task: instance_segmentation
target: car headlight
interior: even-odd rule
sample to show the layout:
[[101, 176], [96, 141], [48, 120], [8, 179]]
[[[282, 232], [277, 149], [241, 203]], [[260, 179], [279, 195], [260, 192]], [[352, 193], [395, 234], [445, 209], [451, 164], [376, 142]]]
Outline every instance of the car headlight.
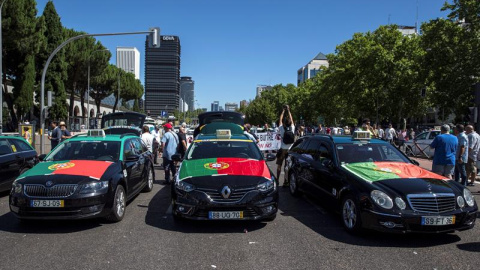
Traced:
[[460, 196], [458, 196], [457, 199], [457, 203], [460, 208], [463, 208], [465, 206], [465, 202], [463, 198]]
[[195, 190], [195, 186], [191, 184], [184, 181], [177, 181], [176, 184], [176, 188], [182, 191], [186, 192], [190, 192], [194, 190]]
[[80, 194], [100, 193], [103, 193], [107, 191], [108, 190], [109, 182], [110, 181], [101, 181], [97, 182], [94, 182], [80, 185]]
[[257, 185], [257, 189], [262, 192], [267, 192], [275, 189], [276, 187], [275, 181], [274, 180], [271, 180], [267, 181]]
[[370, 195], [373, 201], [379, 206], [386, 209], [391, 209], [393, 206], [393, 202], [391, 198], [388, 195], [381, 191], [377, 190], [373, 190]]
[[395, 203], [397, 206], [398, 207], [402, 210], [404, 210], [406, 208], [406, 204], [402, 198], [398, 197], [396, 198], [395, 199]]
[[12, 191], [13, 193], [17, 193], [17, 194], [22, 192], [22, 184], [15, 181], [14, 181], [12, 185]]
[[474, 198], [472, 194], [469, 189], [465, 188], [463, 191], [463, 195], [466, 202], [468, 206], [473, 207], [474, 205]]

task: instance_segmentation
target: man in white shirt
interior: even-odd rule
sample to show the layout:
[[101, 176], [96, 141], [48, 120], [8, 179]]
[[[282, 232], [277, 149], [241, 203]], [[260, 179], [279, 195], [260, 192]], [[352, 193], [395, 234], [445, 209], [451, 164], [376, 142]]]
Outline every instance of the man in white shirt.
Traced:
[[378, 131], [378, 135], [379, 139], [380, 139], [384, 140], [385, 138], [385, 133], [384, 128], [383, 130], [381, 126], [379, 126]]
[[398, 137], [397, 136], [397, 133], [393, 127], [392, 128], [392, 124], [389, 124], [389, 126], [385, 131], [385, 139], [392, 144], [393, 144], [394, 138]]
[[154, 130], [152, 130], [151, 134], [152, 134], [155, 140], [154, 140], [153, 144], [154, 160], [154, 164], [158, 164], [157, 160], [158, 156], [158, 152], [161, 139], [160, 131], [158, 126], [155, 126]]
[[142, 130], [141, 139], [143, 142], [147, 147], [150, 152], [154, 151], [153, 150], [153, 140], [154, 138], [152, 134], [150, 134], [149, 127], [147, 126], [143, 126]]
[[[288, 105], [285, 105], [279, 119], [279, 127], [281, 139], [281, 146], [277, 153], [277, 158], [276, 162], [277, 166], [277, 176], [276, 180], [278, 185], [283, 162], [284, 161], [289, 150], [294, 141], [294, 134], [295, 128], [292, 116]], [[289, 186], [288, 177], [285, 176], [283, 186], [285, 187]], [[289, 116], [284, 120], [284, 113], [287, 112]], [[293, 139], [291, 138], [293, 135]]]

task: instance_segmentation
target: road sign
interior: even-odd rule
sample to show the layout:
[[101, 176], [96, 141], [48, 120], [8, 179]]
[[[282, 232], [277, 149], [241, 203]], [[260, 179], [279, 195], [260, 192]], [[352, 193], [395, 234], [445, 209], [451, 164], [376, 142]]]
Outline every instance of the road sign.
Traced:
[[167, 111], [161, 111], [161, 116], [163, 117], [167, 117]]

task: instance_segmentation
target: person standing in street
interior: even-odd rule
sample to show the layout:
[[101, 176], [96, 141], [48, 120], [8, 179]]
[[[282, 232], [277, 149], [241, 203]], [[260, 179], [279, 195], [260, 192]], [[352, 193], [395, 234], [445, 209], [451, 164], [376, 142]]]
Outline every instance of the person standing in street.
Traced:
[[320, 134], [325, 134], [325, 130], [322, 126], [322, 124], [318, 124], [318, 127], [315, 131], [315, 133]]
[[385, 138], [390, 144], [394, 145], [394, 139], [397, 138], [397, 133], [393, 127], [392, 124], [389, 124], [388, 128], [385, 131]]
[[51, 127], [52, 129], [51, 133], [48, 137], [48, 138], [51, 142], [51, 150], [52, 150], [60, 143], [62, 135], [60, 128], [57, 126], [57, 122], [56, 121], [52, 121], [51, 123]]
[[172, 177], [176, 174], [176, 167], [173, 160], [172, 161], [172, 156], [176, 153], [179, 142], [178, 137], [176, 133], [172, 131], [173, 127], [171, 123], [168, 123], [163, 126], [165, 132], [161, 140], [162, 146], [162, 151], [163, 165], [165, 172], [165, 183], [169, 185], [171, 181], [170, 176], [171, 172]]
[[383, 128], [382, 130], [381, 124], [378, 129], [378, 138], [382, 140], [385, 140], [385, 132]]
[[72, 137], [71, 133], [70, 132], [66, 127], [66, 125], [64, 121], [61, 121], [59, 124], [59, 125], [61, 132], [62, 136], [61, 137], [61, 141], [64, 141]]
[[455, 164], [455, 155], [458, 143], [458, 138], [450, 134], [450, 129], [449, 125], [442, 125], [441, 128], [441, 135], [436, 136], [430, 145], [431, 148], [435, 149], [432, 166], [432, 171], [437, 174], [442, 175], [451, 179], [454, 172]]
[[[295, 127], [291, 113], [288, 105], [284, 105], [282, 112], [280, 115], [279, 123], [279, 127], [281, 140], [281, 146], [277, 153], [277, 158], [276, 162], [277, 166], [277, 175], [276, 180], [278, 185], [283, 162], [285, 159], [288, 151], [294, 142], [295, 137], [294, 133]], [[284, 188], [285, 187], [289, 186], [288, 178], [285, 178], [283, 184]], [[284, 114], [287, 113], [287, 116], [284, 120]], [[321, 125], [318, 126], [321, 128]]]
[[183, 158], [186, 152], [187, 148], [187, 142], [186, 133], [185, 131], [186, 127], [181, 126], [179, 129], [178, 136], [179, 142], [177, 151], [181, 156]]
[[[472, 125], [468, 125], [465, 129], [468, 139], [468, 146], [469, 144], [468, 153], [468, 161], [466, 165], [467, 178], [467, 185], [472, 186], [474, 186], [475, 178], [476, 180], [477, 170], [476, 163], [480, 149], [480, 135], [474, 131], [474, 129]], [[469, 178], [470, 182], [468, 184], [468, 180]]]
[[460, 183], [465, 186], [467, 185], [468, 178], [467, 180], [466, 164], [468, 161], [468, 149], [469, 147], [468, 142], [468, 138], [464, 130], [464, 126], [458, 123], [455, 128], [455, 133], [458, 140], [458, 144], [456, 152], [455, 176], [455, 181]]
[[145, 125], [145, 126], [142, 127], [142, 133], [140, 137], [143, 142], [147, 147], [148, 150], [153, 153], [153, 143], [154, 137], [151, 133], [150, 135], [149, 127]]
[[23, 132], [23, 137], [30, 145], [31, 143], [31, 137], [30, 128], [25, 126], [23, 129], [24, 133]]
[[157, 158], [158, 159], [159, 148], [161, 138], [159, 130], [159, 127], [156, 125], [154, 129], [153, 131], [152, 129], [152, 134], [154, 138], [153, 145], [154, 163], [154, 164], [158, 164]]

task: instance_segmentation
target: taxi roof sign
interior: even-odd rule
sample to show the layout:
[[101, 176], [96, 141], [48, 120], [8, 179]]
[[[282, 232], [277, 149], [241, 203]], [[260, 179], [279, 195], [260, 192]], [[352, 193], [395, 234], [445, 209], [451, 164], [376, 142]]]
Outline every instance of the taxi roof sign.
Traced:
[[353, 136], [352, 136], [354, 140], [369, 140], [371, 139], [371, 135], [370, 131], [354, 131]]
[[92, 137], [104, 137], [106, 136], [105, 133], [103, 129], [91, 129], [93, 130], [88, 130], [87, 136]]
[[216, 130], [216, 135], [217, 139], [230, 139], [231, 137], [231, 130], [229, 129], [220, 129]]

